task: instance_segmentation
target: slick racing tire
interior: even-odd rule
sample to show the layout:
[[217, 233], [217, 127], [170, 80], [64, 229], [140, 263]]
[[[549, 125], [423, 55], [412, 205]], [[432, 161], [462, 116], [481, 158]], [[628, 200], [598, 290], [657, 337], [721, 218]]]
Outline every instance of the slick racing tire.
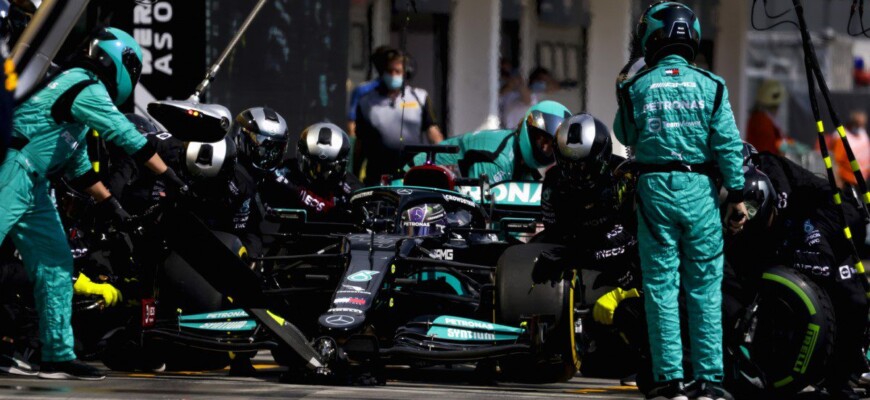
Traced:
[[[748, 312], [737, 338], [726, 338], [729, 344], [726, 349], [726, 384], [738, 398], [783, 398], [796, 394], [809, 385], [818, 384], [824, 376], [826, 364], [833, 352], [835, 333], [835, 316], [831, 300], [821, 288], [799, 272], [783, 267], [774, 267], [764, 271], [758, 284], [758, 306], [755, 312]], [[748, 336], [752, 339], [748, 344], [743, 338]]]
[[535, 261], [541, 252], [557, 247], [557, 245], [538, 243], [532, 243], [513, 246], [507, 249], [499, 259], [496, 272], [496, 323], [512, 326], [520, 326], [523, 317], [540, 316], [542, 322], [550, 322], [545, 332], [539, 354], [533, 355], [532, 367], [528, 358], [506, 359], [501, 364], [503, 379], [533, 383], [544, 383], [565, 381], [571, 379], [579, 369], [580, 363], [575, 343], [574, 292], [572, 282], [567, 280], [552, 284], [543, 284], [533, 285], [532, 276]]

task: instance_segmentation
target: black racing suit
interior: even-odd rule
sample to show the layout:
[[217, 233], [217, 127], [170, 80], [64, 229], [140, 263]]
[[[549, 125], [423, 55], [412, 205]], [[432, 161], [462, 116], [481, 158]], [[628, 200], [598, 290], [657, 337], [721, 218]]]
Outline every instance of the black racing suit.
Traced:
[[[850, 374], [857, 372], [863, 365], [861, 358], [864, 332], [867, 321], [868, 304], [860, 276], [854, 268], [856, 261], [843, 231], [842, 218], [833, 198], [828, 182], [785, 158], [768, 153], [758, 155], [758, 168], [769, 176], [777, 196], [777, 214], [771, 227], [747, 226], [743, 233], [730, 238], [726, 246], [726, 259], [738, 274], [761, 273], [760, 266], [783, 265], [796, 269], [817, 283], [831, 298], [835, 310], [837, 325], [834, 355], [831, 361], [826, 386], [833, 387], [846, 384]], [[853, 233], [864, 234], [864, 223], [854, 201], [843, 201], [847, 221]]]
[[[247, 248], [249, 254], [257, 255], [262, 253], [262, 244], [259, 224], [261, 220], [261, 215], [256, 204], [256, 183], [244, 168], [236, 163], [231, 172], [212, 178], [192, 180], [190, 184], [190, 190], [193, 194], [188, 200], [189, 209], [205, 222], [211, 229], [231, 233], [237, 236]], [[110, 175], [106, 181], [110, 190], [130, 213], [137, 214], [158, 202], [166, 193], [166, 184], [156, 175], [149, 170], [137, 167], [128, 157], [120, 156], [110, 149], [113, 158]], [[156, 148], [157, 152], [170, 168], [176, 171], [187, 171], [184, 162], [185, 144], [166, 132], [146, 135], [147, 140]]]
[[609, 283], [625, 288], [640, 288], [639, 265], [636, 234], [637, 230], [636, 219], [632, 205], [633, 192], [630, 173], [624, 170], [614, 177], [613, 172], [625, 160], [617, 156], [612, 156], [609, 165], [611, 170], [599, 177], [597, 181], [586, 187], [565, 179], [559, 166], [554, 166], [547, 171], [543, 183], [541, 202], [544, 227], [542, 241], [561, 244], [572, 250], [565, 255], [579, 268], [597, 270], [612, 278]]
[[268, 174], [260, 185], [261, 197], [267, 210], [273, 208], [306, 209], [309, 221], [342, 222], [349, 222], [350, 218], [349, 199], [352, 192], [363, 186], [352, 173], [346, 173], [344, 179], [332, 184], [324, 184], [311, 180], [300, 170], [296, 159], [289, 159], [279, 168]]

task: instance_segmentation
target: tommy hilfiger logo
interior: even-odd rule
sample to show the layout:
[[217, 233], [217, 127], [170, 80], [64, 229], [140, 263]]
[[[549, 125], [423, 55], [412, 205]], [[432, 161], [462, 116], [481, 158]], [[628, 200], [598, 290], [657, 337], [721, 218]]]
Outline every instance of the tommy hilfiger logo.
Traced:
[[666, 69], [664, 70], [664, 74], [667, 76], [679, 76], [680, 74], [680, 72], [678, 68], [669, 68], [671, 69]]

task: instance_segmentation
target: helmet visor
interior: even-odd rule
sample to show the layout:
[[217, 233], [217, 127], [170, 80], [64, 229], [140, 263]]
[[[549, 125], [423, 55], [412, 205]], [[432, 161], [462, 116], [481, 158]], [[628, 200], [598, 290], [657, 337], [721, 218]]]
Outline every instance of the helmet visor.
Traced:
[[553, 157], [554, 145], [553, 141], [559, 126], [565, 117], [536, 111], [532, 111], [525, 121], [535, 159], [541, 164], [549, 164], [553, 162]]
[[142, 64], [135, 51], [131, 48], [126, 48], [122, 54], [122, 62], [124, 67], [127, 71], [131, 81], [131, 85], [135, 85], [139, 80], [142, 68]]
[[748, 200], [744, 202], [747, 212], [747, 220], [753, 220], [756, 216], [762, 205], [758, 202], [753, 200]]
[[285, 153], [287, 142], [286, 140], [278, 140], [273, 137], [264, 135], [259, 135], [246, 130], [253, 143], [255, 148], [251, 155], [253, 164], [260, 169], [269, 170], [278, 167], [283, 159]]
[[306, 166], [309, 177], [317, 181], [321, 181], [325, 182], [339, 179], [345, 175], [346, 165], [346, 160], [339, 160], [328, 162], [320, 161], [307, 156], [303, 156], [306, 160]]

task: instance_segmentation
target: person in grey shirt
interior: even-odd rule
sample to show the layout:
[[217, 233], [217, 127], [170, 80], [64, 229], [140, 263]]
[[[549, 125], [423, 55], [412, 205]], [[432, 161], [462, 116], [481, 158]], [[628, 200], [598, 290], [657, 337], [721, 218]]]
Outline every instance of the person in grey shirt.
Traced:
[[376, 66], [380, 75], [381, 84], [374, 90], [362, 97], [359, 101], [356, 112], [356, 129], [357, 139], [356, 146], [360, 147], [362, 157], [356, 157], [354, 161], [354, 171], [359, 174], [362, 160], [367, 159], [364, 182], [367, 186], [377, 184], [383, 174], [393, 174], [399, 171], [410, 159], [412, 155], [400, 154], [404, 145], [436, 144], [443, 140], [444, 136], [438, 126], [431, 108], [430, 100], [425, 90], [405, 84], [407, 74], [405, 70], [406, 56], [398, 50], [391, 50], [384, 56], [382, 64]]

